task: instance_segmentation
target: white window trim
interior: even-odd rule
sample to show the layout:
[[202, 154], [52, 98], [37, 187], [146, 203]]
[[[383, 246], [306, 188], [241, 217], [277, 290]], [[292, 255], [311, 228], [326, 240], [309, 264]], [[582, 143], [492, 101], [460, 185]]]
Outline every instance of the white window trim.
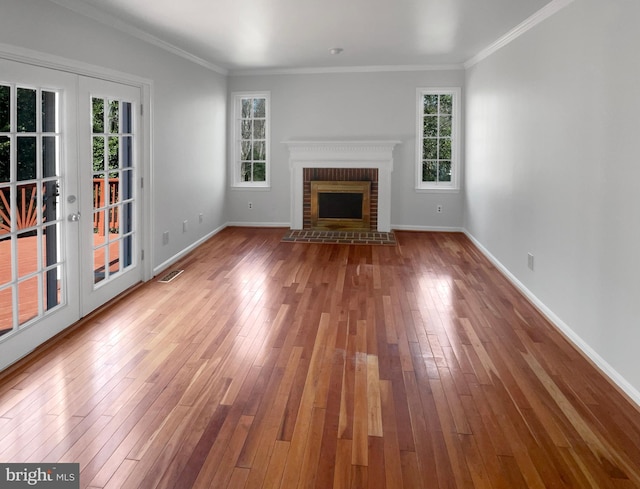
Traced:
[[[458, 192], [460, 189], [461, 173], [461, 135], [460, 131], [461, 119], [461, 87], [421, 87], [416, 89], [416, 139], [415, 156], [416, 160], [415, 171], [415, 191], [420, 192]], [[452, 177], [451, 182], [422, 182], [422, 156], [423, 124], [423, 95], [448, 94], [453, 95], [452, 110], [453, 121], [452, 124]]]
[[[246, 189], [251, 190], [269, 190], [271, 186], [270, 183], [271, 167], [270, 150], [271, 145], [270, 140], [270, 132], [271, 127], [270, 118], [271, 111], [270, 106], [270, 91], [253, 91], [249, 92], [232, 92], [232, 99], [233, 106], [232, 119], [233, 126], [232, 137], [232, 154], [231, 169], [230, 173], [231, 177], [231, 188], [238, 190]], [[245, 98], [265, 98], [266, 102], [265, 159], [265, 182], [245, 182], [240, 180], [240, 126], [241, 100]]]

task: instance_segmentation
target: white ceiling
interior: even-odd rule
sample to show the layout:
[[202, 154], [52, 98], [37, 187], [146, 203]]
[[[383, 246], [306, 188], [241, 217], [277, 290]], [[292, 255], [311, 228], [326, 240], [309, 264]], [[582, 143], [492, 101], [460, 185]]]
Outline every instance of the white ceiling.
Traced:
[[[68, 8], [201, 60], [224, 71], [234, 72], [264, 70], [334, 69], [349, 68], [461, 65], [547, 5], [552, 0], [178, 0], [52, 0]], [[329, 48], [340, 47], [345, 50], [339, 55], [329, 55]]]

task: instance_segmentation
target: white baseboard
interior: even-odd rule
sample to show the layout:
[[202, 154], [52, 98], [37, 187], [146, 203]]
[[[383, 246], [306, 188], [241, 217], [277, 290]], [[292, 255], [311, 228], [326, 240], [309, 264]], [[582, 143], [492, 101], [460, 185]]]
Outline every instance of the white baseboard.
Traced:
[[602, 373], [606, 376], [637, 405], [640, 406], [640, 392], [623, 377], [569, 326], [563, 321], [549, 308], [541, 301], [521, 282], [467, 230], [463, 229], [464, 233], [474, 244], [506, 277], [545, 317], [548, 321], [562, 333], [565, 337], [600, 369]]
[[165, 270], [179, 260], [198, 247], [206, 241], [227, 227], [228, 225], [224, 224], [201, 238], [189, 246], [173, 256], [153, 269], [153, 276], [156, 276]]
[[235, 222], [227, 222], [226, 227], [251, 227], [274, 228], [280, 228], [280, 227], [289, 229], [291, 224], [290, 222], [243, 222], [237, 221]]
[[463, 232], [463, 228], [457, 227], [450, 227], [424, 226], [402, 225], [391, 225], [391, 230], [406, 231], [410, 231], [433, 232]]

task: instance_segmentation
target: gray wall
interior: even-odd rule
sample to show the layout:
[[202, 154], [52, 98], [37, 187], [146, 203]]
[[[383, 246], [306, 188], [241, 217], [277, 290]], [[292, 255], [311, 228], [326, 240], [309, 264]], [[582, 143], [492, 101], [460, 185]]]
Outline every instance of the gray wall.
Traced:
[[[415, 193], [415, 147], [416, 87], [429, 87], [462, 86], [464, 82], [464, 71], [448, 71], [306, 74], [247, 76], [230, 76], [228, 92], [266, 90], [271, 91], [271, 150], [272, 170], [270, 191], [233, 190], [229, 194], [229, 221], [240, 223], [283, 223], [288, 225], [290, 221], [290, 187], [287, 147], [281, 142], [293, 139], [390, 139], [403, 141], [394, 150], [394, 170], [392, 174], [392, 200], [391, 221], [392, 227], [427, 228], [461, 228], [463, 221], [462, 193]], [[436, 204], [443, 204], [444, 213], [436, 214]], [[248, 209], [248, 201], [254, 202], [253, 210]]]
[[[153, 181], [151, 186], [154, 218], [152, 239], [154, 267], [158, 266], [225, 223], [224, 208], [226, 180], [226, 77], [125, 34], [76, 14], [49, 1], [27, 0], [3, 0], [0, 15], [0, 43], [26, 48], [94, 65], [153, 80], [154, 97], [152, 163]], [[164, 247], [161, 240], [163, 231], [170, 231], [170, 243]], [[187, 233], [182, 233], [182, 223], [186, 219], [190, 223]], [[204, 213], [204, 224], [198, 225], [198, 213]]]
[[[466, 191], [465, 228], [556, 318], [561, 326], [621, 385], [640, 402], [640, 366], [637, 349], [640, 342], [640, 317], [638, 313], [640, 256], [637, 251], [640, 240], [640, 169], [637, 143], [640, 132], [640, 32], [636, 23], [640, 17], [640, 3], [634, 0], [577, 0], [563, 10], [467, 71]], [[535, 255], [535, 272], [527, 269], [527, 252]]]

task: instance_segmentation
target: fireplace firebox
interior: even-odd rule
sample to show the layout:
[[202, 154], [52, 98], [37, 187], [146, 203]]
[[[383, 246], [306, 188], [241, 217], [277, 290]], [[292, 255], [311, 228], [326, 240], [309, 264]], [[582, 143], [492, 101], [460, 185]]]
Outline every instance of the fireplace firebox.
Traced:
[[347, 230], [358, 230], [369, 231], [371, 227], [371, 207], [370, 203], [371, 189], [371, 182], [367, 181], [311, 181], [311, 228], [316, 229]]

